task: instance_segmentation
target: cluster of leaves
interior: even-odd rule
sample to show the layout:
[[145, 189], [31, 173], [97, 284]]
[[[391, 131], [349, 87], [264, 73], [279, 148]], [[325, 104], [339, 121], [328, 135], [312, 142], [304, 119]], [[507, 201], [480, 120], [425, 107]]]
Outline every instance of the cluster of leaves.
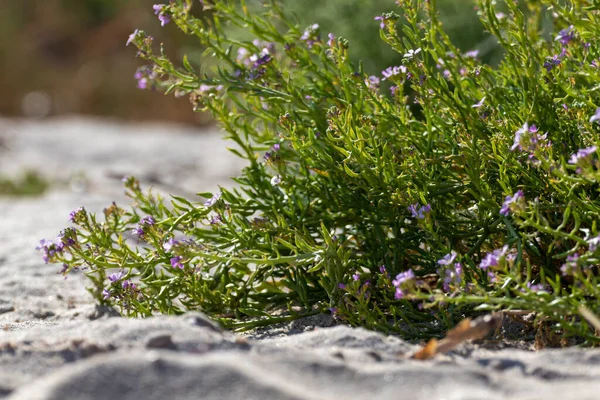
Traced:
[[[153, 88], [188, 96], [196, 110], [209, 109], [235, 146], [231, 151], [248, 161], [233, 190], [199, 194], [207, 200], [199, 202], [172, 196], [170, 202], [140, 188], [134, 177], [125, 182], [133, 204], [127, 211], [114, 205], [106, 209], [103, 222], [81, 208], [70, 216], [77, 228], [67, 228], [55, 241], [44, 241], [40, 247], [47, 261], [64, 263], [64, 272], [84, 267], [99, 301], [117, 306], [126, 315], [141, 316], [201, 309], [231, 328], [243, 329], [328, 310], [352, 324], [414, 336], [435, 335], [461, 317], [487, 308], [532, 310], [566, 336], [577, 335], [592, 343], [599, 338], [578, 311], [580, 306], [598, 313], [600, 288], [596, 272], [600, 254], [597, 222], [600, 210], [597, 194], [600, 165], [596, 157], [600, 115], [600, 68], [599, 8], [588, 1], [561, 2], [552, 0], [526, 2], [526, 14], [511, 0], [505, 1], [501, 12], [494, 1], [480, 0], [478, 7], [482, 23], [504, 49], [506, 56], [497, 68], [479, 62], [476, 52], [462, 53], [451, 43], [436, 15], [435, 0], [397, 0], [398, 10], [375, 17], [382, 39], [403, 58], [401, 64], [384, 69], [381, 76], [368, 76], [348, 58], [349, 43], [313, 25], [303, 29], [289, 22], [277, 1], [266, 2], [263, 15], [250, 14], [244, 4], [226, 0], [201, 4], [210, 11], [203, 20], [189, 14], [199, 2], [181, 0], [154, 7], [162, 23], [175, 23], [184, 32], [195, 37], [220, 64], [215, 71], [205, 72], [184, 60], [179, 68], [154, 48], [152, 38], [137, 30], [129, 39], [149, 63], [140, 78]], [[255, 40], [241, 41], [228, 37], [222, 28], [229, 23], [249, 30]]]

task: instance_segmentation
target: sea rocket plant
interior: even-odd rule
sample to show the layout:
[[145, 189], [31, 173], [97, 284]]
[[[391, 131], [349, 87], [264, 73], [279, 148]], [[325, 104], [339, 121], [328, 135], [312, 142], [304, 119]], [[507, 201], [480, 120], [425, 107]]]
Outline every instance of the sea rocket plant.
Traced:
[[[200, 309], [232, 329], [245, 329], [331, 310], [345, 322], [413, 337], [440, 333], [464, 316], [488, 309], [529, 309], [563, 335], [578, 335], [590, 344], [600, 339], [578, 314], [578, 306], [600, 313], [599, 280], [596, 275], [600, 206], [596, 191], [600, 175], [596, 155], [600, 117], [600, 96], [595, 88], [600, 81], [598, 23], [590, 2], [570, 8], [549, 0], [526, 2], [527, 14], [512, 0], [506, 1], [502, 16], [497, 2], [482, 0], [477, 4], [483, 24], [505, 50], [505, 59], [496, 66], [484, 64], [476, 52], [454, 46], [439, 21], [434, 2], [398, 0], [399, 12], [369, 17], [399, 60], [369, 71], [350, 61], [351, 44], [333, 31], [322, 41], [317, 23], [303, 29], [290, 21], [277, 1], [267, 1], [262, 12], [234, 0], [211, 1], [175, 0], [153, 6], [161, 26], [171, 23], [196, 40], [211, 59], [213, 71], [190, 59], [170, 60], [148, 34], [138, 29], [126, 41], [146, 63], [135, 75], [140, 87], [189, 97], [193, 110], [211, 112], [231, 142], [230, 150], [248, 162], [231, 189], [222, 188], [190, 198], [157, 196], [132, 177], [124, 178], [126, 192], [133, 202], [128, 209], [110, 205], [101, 218], [81, 207], [69, 216], [75, 227], [37, 246], [45, 261], [60, 264], [64, 273], [84, 267], [97, 300], [133, 317]], [[231, 25], [249, 29], [243, 40], [226, 30]], [[545, 16], [549, 14], [558, 28], [548, 36]]]

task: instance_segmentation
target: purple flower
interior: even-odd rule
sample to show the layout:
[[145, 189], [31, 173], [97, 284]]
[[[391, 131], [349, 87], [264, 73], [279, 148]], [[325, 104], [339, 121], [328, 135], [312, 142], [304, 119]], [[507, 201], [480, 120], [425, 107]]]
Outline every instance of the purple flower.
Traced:
[[144, 225], [151, 226], [155, 224], [155, 221], [153, 217], [151, 216], [144, 216], [139, 222], [140, 225]]
[[465, 53], [464, 56], [467, 58], [477, 58], [479, 54], [479, 50], [473, 50]]
[[129, 289], [134, 290], [136, 289], [136, 285], [129, 280], [126, 280], [122, 282], [122, 286], [121, 284], [123, 290], [127, 290]]
[[584, 167], [589, 164], [590, 159], [592, 155], [596, 152], [597, 148], [595, 145], [590, 147], [578, 150], [577, 153], [573, 154], [569, 160], [569, 164], [573, 164], [582, 167]]
[[380, 273], [382, 274], [386, 274], [387, 272], [386, 266], [385, 265], [381, 265], [379, 268]]
[[133, 234], [134, 234], [140, 238], [144, 237], [145, 234], [148, 227], [152, 226], [156, 223], [152, 216], [145, 216], [138, 222], [138, 226], [132, 230]]
[[328, 46], [332, 47], [335, 42], [335, 36], [331, 33], [328, 34], [328, 39], [327, 44]]
[[402, 66], [391, 66], [382, 71], [383, 80], [385, 80], [398, 75], [401, 73], [406, 73], [407, 69], [404, 65], [400, 65]]
[[505, 256], [508, 250], [508, 246], [506, 245], [501, 249], [497, 249], [489, 253], [484, 257], [479, 266], [482, 270], [486, 270], [491, 267], [497, 267]]
[[265, 161], [271, 160], [272, 159], [277, 159], [277, 157], [276, 153], [278, 153], [280, 149], [280, 145], [278, 142], [271, 147], [270, 151], [267, 151], [264, 156]]
[[[273, 60], [272, 54], [275, 52], [275, 44], [270, 42], [265, 42], [258, 40], [254, 40], [253, 45], [260, 50], [256, 53], [251, 54], [249, 50], [243, 47], [238, 48], [236, 60], [251, 69], [249, 76], [249, 79], [256, 79], [263, 75], [267, 70], [263, 67]], [[237, 74], [241, 74], [240, 70]]]
[[166, 251], [171, 251], [173, 247], [179, 244], [179, 241], [176, 240], [172, 238], [169, 238], [163, 245], [163, 249]]
[[209, 207], [211, 207], [217, 203], [221, 196], [221, 192], [217, 192], [209, 199], [204, 203], [204, 206]]
[[410, 269], [397, 275], [396, 278], [391, 282], [395, 288], [395, 298], [400, 299], [404, 297], [407, 291], [409, 291], [411, 287], [415, 281], [415, 276], [413, 271]]
[[212, 217], [209, 222], [209, 224], [214, 225], [216, 225], [222, 222], [222, 218], [218, 213], [217, 215]]
[[529, 129], [528, 123], [526, 122], [522, 127], [515, 132], [515, 137], [513, 145], [510, 150], [516, 150], [514, 149], [518, 148], [521, 150], [523, 150], [522, 142]]
[[319, 26], [318, 24], [313, 24], [304, 31], [302, 37], [301, 35], [300, 40], [305, 41], [309, 49], [313, 47], [314, 43], [319, 42], [320, 38], [318, 34]]
[[595, 114], [590, 117], [589, 122], [591, 123], [595, 122], [599, 122], [600, 124], [600, 107], [596, 109]]
[[181, 261], [183, 257], [181, 256], [176, 256], [172, 258], [171, 257], [170, 262], [171, 266], [174, 268], [184, 269], [184, 266], [182, 262]]
[[446, 255], [441, 259], [436, 262], [440, 265], [447, 265], [445, 266], [452, 264], [457, 256], [457, 253], [454, 251], [450, 251], [452, 252]]
[[122, 279], [125, 274], [123, 270], [121, 270], [117, 273], [114, 273], [108, 276], [109, 281], [113, 283], [118, 281]]
[[567, 28], [560, 30], [557, 36], [556, 35], [555, 41], [559, 41], [562, 45], [566, 45], [570, 42], [575, 38], [574, 34], [573, 25], [572, 25]]
[[133, 234], [141, 238], [143, 237], [145, 232], [144, 231], [142, 228], [134, 228], [132, 231]]
[[374, 17], [374, 20], [379, 21], [380, 21], [380, 28], [383, 29], [385, 28], [385, 20], [387, 19], [385, 15], [380, 15], [382, 16], [378, 16]]
[[560, 65], [561, 61], [560, 56], [556, 55], [555, 54], [552, 58], [548, 57], [544, 63], [543, 66], [548, 72], [550, 71], [556, 66]]
[[171, 21], [171, 17], [167, 14], [160, 14], [158, 17], [159, 21], [161, 22], [161, 26], [165, 26], [167, 24]]
[[70, 212], [69, 216], [69, 220], [73, 223], [77, 223], [78, 221], [85, 220], [85, 218], [86, 212], [84, 207], [79, 207], [79, 208], [75, 210]]
[[358, 281], [360, 279], [360, 275], [358, 274], [354, 274], [353, 273], [352, 278], [354, 281]]
[[146, 66], [138, 68], [133, 77], [137, 80], [137, 88], [143, 90], [147, 89], [151, 85], [152, 80], [156, 78], [156, 73], [150, 69]]
[[215, 93], [223, 89], [223, 85], [216, 85], [218, 86], [211, 85], [201, 84], [198, 89], [198, 91], [202, 94], [210, 94]]
[[339, 284], [338, 282], [338, 288], [344, 290], [346, 289], [346, 284], [340, 282]]
[[126, 42], [126, 46], [127, 46], [133, 42], [136, 38], [137, 36], [140, 32], [137, 28], [128, 38], [128, 40]]
[[165, 26], [167, 24], [171, 21], [171, 17], [165, 12], [166, 10], [166, 6], [162, 4], [156, 4], [154, 5], [153, 6], [154, 14], [158, 16], [159, 21], [161, 22], [161, 26]]
[[258, 55], [253, 55], [249, 58], [252, 63], [252, 68], [254, 69], [258, 69], [272, 61], [273, 58], [272, 58], [270, 54], [266, 53], [266, 54], [261, 53]]
[[598, 247], [600, 244], [600, 236], [595, 236], [597, 237], [592, 238], [587, 241], [589, 246], [589, 250], [590, 252], [594, 252]]
[[549, 147], [551, 143], [547, 141], [547, 133], [541, 136], [538, 132], [538, 129], [535, 124], [530, 126], [526, 122], [520, 129], [515, 132], [515, 137], [514, 142], [510, 149], [512, 152], [516, 149], [529, 152], [531, 159], [535, 151], [542, 148]]
[[397, 85], [391, 85], [389, 89], [392, 96], [396, 96], [397, 93], [399, 88]]
[[53, 261], [54, 257], [60, 254], [64, 251], [65, 246], [63, 242], [59, 239], [54, 240], [50, 240], [42, 239], [40, 241], [40, 245], [36, 247], [36, 251], [43, 251], [42, 257], [45, 263]]
[[534, 292], [537, 292], [545, 289], [544, 285], [540, 283], [538, 284], [533, 284], [533, 282], [527, 282], [526, 286], [527, 286], [528, 289]]
[[365, 79], [365, 83], [368, 88], [373, 90], [377, 90], [379, 87], [380, 83], [380, 79], [376, 76], [372, 75]]
[[567, 262], [562, 265], [560, 269], [563, 276], [573, 275], [572, 274], [577, 271], [577, 267], [579, 256], [576, 252], [575, 254], [568, 256], [566, 260]]
[[137, 88], [141, 90], [144, 90], [148, 88], [149, 80], [145, 77], [143, 77], [139, 79], [137, 83]]
[[457, 286], [462, 282], [463, 267], [461, 263], [455, 263], [453, 268], [451, 267], [443, 269], [438, 269], [437, 273], [441, 278], [443, 275], [443, 288], [444, 292], [449, 292], [451, 283]]
[[431, 212], [431, 208], [430, 204], [428, 204], [424, 206], [421, 206], [417, 211], [417, 207], [420, 204], [416, 203], [414, 204], [409, 206], [408, 209], [411, 213], [413, 217], [421, 220], [425, 219], [426, 215], [430, 213]]
[[111, 294], [109, 290], [105, 289], [102, 291], [103, 297], [103, 299], [106, 300], [111, 296]]
[[401, 273], [396, 276], [396, 279], [393, 280], [392, 283], [395, 287], [399, 287], [403, 284], [410, 281], [415, 279], [415, 277], [414, 273], [411, 268], [408, 270]]
[[505, 201], [504, 201], [500, 210], [500, 215], [507, 216], [509, 215], [511, 208], [513, 204], [517, 205], [524, 200], [524, 194], [522, 190], [518, 190], [513, 196], [506, 196]]

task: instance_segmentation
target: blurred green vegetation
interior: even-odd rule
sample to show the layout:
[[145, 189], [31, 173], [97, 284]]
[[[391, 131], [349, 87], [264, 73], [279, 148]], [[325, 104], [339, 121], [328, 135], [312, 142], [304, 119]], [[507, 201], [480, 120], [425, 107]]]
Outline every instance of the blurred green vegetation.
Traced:
[[[286, 4], [288, 10], [294, 13], [302, 28], [313, 23], [318, 23], [325, 35], [330, 32], [337, 36], [341, 36], [349, 40], [350, 46], [349, 52], [354, 62], [362, 60], [366, 73], [379, 75], [380, 71], [392, 65], [398, 65], [402, 57], [391, 49], [379, 39], [379, 22], [374, 20], [374, 17], [390, 11], [399, 11], [394, 0], [330, 0], [326, 1], [318, 0], [304, 0], [298, 1], [288, 0]], [[488, 33], [484, 31], [478, 17], [474, 1], [468, 0], [438, 0], [437, 4], [440, 11], [440, 18], [451, 40], [464, 52], [476, 49], [480, 51], [480, 58], [486, 63], [497, 64], [502, 56], [501, 49], [494, 38]]]
[[48, 187], [49, 183], [40, 175], [34, 171], [25, 171], [21, 176], [15, 179], [11, 179], [0, 176], [0, 196], [35, 196], [43, 194]]
[[[15, 116], [38, 116], [72, 114], [85, 114], [109, 116], [130, 119], [165, 119], [188, 123], [208, 123], [208, 115], [193, 114], [186, 98], [176, 99], [172, 97], [138, 90], [133, 75], [140, 63], [131, 47], [125, 47], [126, 38], [135, 29], [143, 29], [165, 45], [168, 55], [175, 60], [185, 53], [193, 57], [201, 52], [171, 24], [162, 28], [153, 14], [152, 5], [160, 0], [0, 0], [0, 115]], [[366, 72], [378, 75], [383, 68], [400, 63], [400, 56], [387, 47], [379, 38], [379, 24], [374, 17], [388, 11], [397, 10], [394, 0], [284, 0], [287, 9], [295, 14], [301, 29], [313, 23], [320, 23], [324, 37], [329, 31], [350, 41], [350, 54], [354, 61], [363, 60]], [[478, 49], [484, 62], [496, 63], [501, 56], [496, 45], [482, 29], [473, 2], [467, 0], [440, 0], [439, 4], [442, 20], [452, 40], [464, 51]], [[247, 0], [249, 4], [260, 8], [261, 0]]]

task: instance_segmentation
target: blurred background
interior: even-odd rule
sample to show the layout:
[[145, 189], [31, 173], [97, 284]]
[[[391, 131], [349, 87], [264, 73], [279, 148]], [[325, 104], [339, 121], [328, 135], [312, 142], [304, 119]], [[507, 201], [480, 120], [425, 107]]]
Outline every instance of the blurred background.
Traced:
[[[0, 116], [36, 118], [52, 116], [77, 114], [112, 117], [125, 120], [165, 120], [193, 124], [210, 124], [210, 116], [193, 113], [187, 99], [138, 90], [133, 75], [140, 62], [135, 56], [135, 48], [124, 46], [128, 35], [136, 28], [144, 30], [163, 43], [173, 57], [179, 58], [185, 53], [200, 53], [192, 39], [181, 34], [173, 24], [161, 27], [152, 11], [152, 5], [160, 0], [0, 0]], [[325, 33], [332, 32], [349, 40], [351, 56], [355, 61], [363, 60], [367, 73], [379, 74], [382, 69], [399, 62], [399, 56], [388, 48], [379, 38], [378, 22], [373, 20], [375, 16], [397, 8], [393, 0], [285, 0], [286, 10], [294, 13], [301, 27], [317, 22]], [[464, 51], [479, 49], [484, 61], [493, 62], [498, 56], [494, 42], [489, 42], [478, 20], [473, 1], [467, 0], [439, 0], [439, 6], [444, 23], [452, 39]], [[260, 7], [260, 0], [248, 0], [249, 4]]]

